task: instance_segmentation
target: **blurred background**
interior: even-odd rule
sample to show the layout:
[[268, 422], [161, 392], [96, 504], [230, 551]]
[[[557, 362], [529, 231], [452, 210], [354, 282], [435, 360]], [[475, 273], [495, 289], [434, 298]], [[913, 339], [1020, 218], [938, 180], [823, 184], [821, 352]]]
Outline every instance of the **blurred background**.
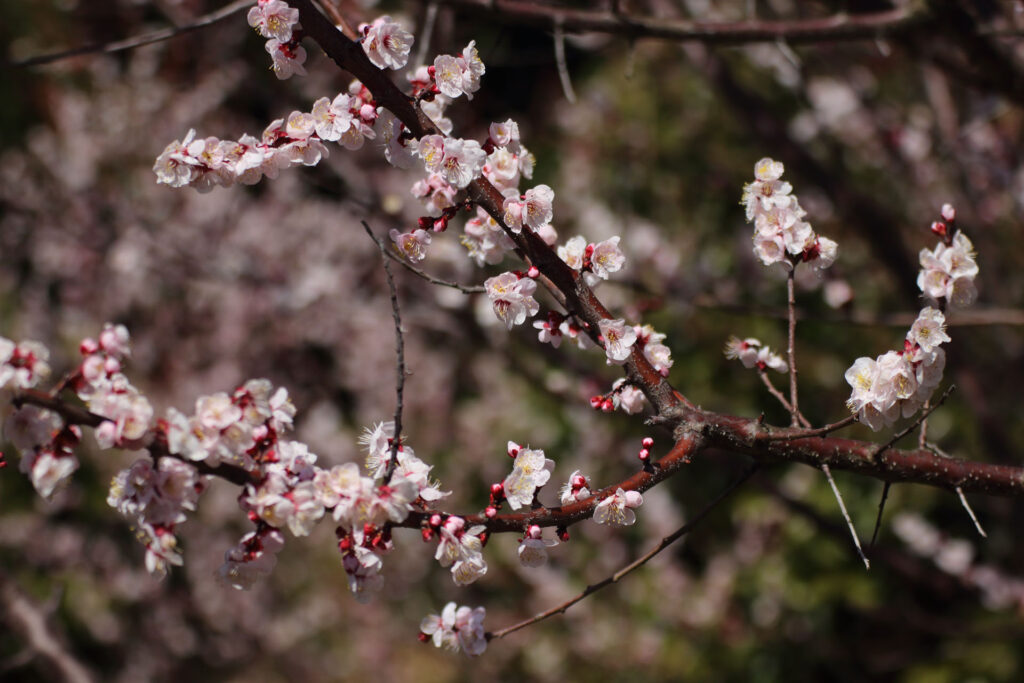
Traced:
[[[610, 310], [668, 334], [674, 385], [703, 408], [788, 422], [753, 373], [721, 355], [733, 333], [785, 349], [785, 280], [756, 261], [739, 198], [761, 156], [780, 160], [816, 231], [840, 243], [836, 266], [798, 281], [798, 352], [803, 410], [818, 426], [846, 416], [844, 371], [856, 359], [898, 348], [921, 303], [916, 284], [917, 252], [936, 243], [928, 228], [946, 201], [978, 250], [980, 297], [975, 307], [951, 316], [946, 379], [959, 389], [929, 420], [929, 438], [956, 457], [1017, 465], [1024, 455], [1020, 392], [1024, 382], [1024, 211], [1022, 3], [973, 3], [972, 11], [940, 10], [906, 31], [855, 41], [714, 46], [595, 33], [565, 36], [565, 63], [576, 102], [559, 79], [551, 24], [458, 3], [337, 3], [352, 24], [389, 12], [419, 38], [428, 14], [437, 11], [426, 61], [476, 40], [487, 71], [478, 94], [449, 108], [458, 136], [485, 139], [488, 123], [514, 118], [538, 163], [533, 181], [555, 188], [555, 225], [562, 241], [580, 233], [594, 242], [620, 234], [628, 268], [598, 290]], [[102, 453], [86, 436], [72, 484], [48, 502], [37, 497], [10, 448], [0, 479], [0, 621], [9, 627], [19, 604], [45, 619], [52, 636], [99, 681], [781, 680], [1015, 681], [1024, 675], [1024, 557], [1024, 501], [970, 497], [989, 538], [981, 538], [953, 493], [921, 486], [893, 486], [869, 572], [862, 567], [823, 474], [801, 465], [768, 467], [693, 532], [631, 577], [558, 617], [494, 643], [475, 661], [416, 642], [419, 620], [450, 601], [487, 607], [486, 627], [495, 630], [557, 604], [627, 563], [683, 523], [744, 468], [744, 456], [706, 451], [672, 480], [646, 493], [637, 525], [622, 530], [581, 523], [541, 570], [520, 567], [514, 534], [492, 539], [485, 553], [489, 574], [471, 587], [457, 588], [415, 532], [399, 532], [383, 569], [387, 588], [366, 606], [351, 598], [329, 522], [305, 539], [290, 538], [273, 575], [250, 592], [234, 592], [213, 578], [224, 554], [250, 528], [227, 482], [214, 482], [181, 532], [186, 564], [161, 582], [148, 576], [131, 528], [105, 503], [109, 479], [138, 455]], [[296, 437], [308, 443], [324, 466], [362, 460], [356, 437], [394, 412], [393, 325], [380, 258], [361, 228], [410, 230], [424, 210], [408, 189], [421, 174], [388, 167], [375, 143], [351, 153], [336, 146], [318, 167], [283, 172], [277, 180], [203, 194], [156, 184], [151, 165], [167, 144], [190, 130], [231, 140], [344, 90], [350, 79], [306, 40], [308, 77], [279, 81], [242, 11], [222, 22], [153, 45], [29, 67], [4, 64], [0, 94], [0, 336], [47, 343], [56, 378], [76, 363], [78, 341], [111, 320], [128, 326], [135, 343], [127, 374], [162, 413], [172, 405], [190, 414], [196, 398], [263, 376], [288, 388], [298, 409]], [[469, 513], [485, 507], [489, 485], [507, 474], [506, 440], [542, 448], [557, 464], [553, 483], [581, 468], [599, 487], [634, 472], [641, 438], [653, 435], [658, 457], [672, 441], [634, 415], [594, 413], [586, 400], [620, 376], [597, 352], [539, 345], [529, 325], [505, 332], [484, 297], [434, 287], [396, 268], [406, 334], [405, 435], [453, 496], [445, 507]], [[207, 0], [0, 1], [0, 41], [7, 62], [187, 24], [223, 5]], [[621, 11], [641, 16], [712, 21], [809, 18], [892, 9], [888, 2], [632, 0]], [[471, 285], [516, 264], [478, 269], [466, 256], [455, 225], [432, 243], [426, 271]], [[0, 679], [46, 681], [58, 675], [10, 627], [0, 642]], [[871, 538], [882, 483], [835, 472], [861, 538]], [[856, 426], [847, 436], [888, 440]]]

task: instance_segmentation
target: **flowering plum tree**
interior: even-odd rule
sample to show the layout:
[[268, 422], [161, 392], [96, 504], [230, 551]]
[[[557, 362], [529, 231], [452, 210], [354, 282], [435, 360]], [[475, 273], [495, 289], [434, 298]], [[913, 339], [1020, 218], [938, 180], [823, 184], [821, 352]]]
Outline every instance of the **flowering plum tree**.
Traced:
[[[973, 561], [973, 545], [939, 532], [907, 502], [892, 527], [902, 544], [876, 543], [892, 484], [921, 484], [943, 493], [918, 509], [956, 502], [982, 537], [986, 535], [966, 495], [1024, 497], [1024, 465], [949, 456], [945, 442], [972, 419], [945, 404], [954, 387], [947, 374], [960, 362], [970, 404], [987, 398], [956, 325], [1020, 326], [1019, 311], [989, 307], [972, 319], [962, 312], [979, 298], [979, 262], [999, 261], [994, 228], [1024, 205], [1024, 175], [1014, 168], [1017, 196], [1004, 200], [968, 166], [968, 191], [939, 182], [926, 137], [959, 129], [948, 80], [995, 65], [1014, 74], [989, 73], [983, 87], [1008, 104], [1021, 101], [1019, 56], [997, 42], [1013, 17], [913, 3], [851, 14], [792, 16], [772, 3], [775, 20], [649, 19], [617, 2], [601, 11], [521, 2], [430, 2], [416, 20], [322, 0], [237, 2], [186, 27], [204, 27], [246, 10], [275, 75], [257, 88], [297, 88], [276, 91], [258, 136], [228, 120], [229, 137], [206, 136], [194, 102], [169, 116], [188, 132], [153, 149], [146, 194], [166, 210], [136, 237], [109, 248], [125, 305], [92, 307], [87, 294], [68, 297], [74, 317], [51, 324], [12, 323], [0, 341], [0, 377], [8, 452], [50, 513], [103, 500], [124, 518], [142, 549], [122, 551], [148, 572], [152, 596], [188, 580], [192, 588], [251, 611], [279, 575], [299, 571], [333, 530], [331, 570], [316, 586], [343, 584], [366, 609], [410, 593], [431, 572], [422, 554], [451, 576], [416, 600], [433, 606], [404, 615], [408, 636], [487, 661], [500, 641], [559, 614], [637, 570], [728, 508], [727, 498], [756, 480], [773, 506], [722, 534], [731, 591], [741, 568], [767, 556], [767, 539], [801, 523], [835, 534], [834, 513], [869, 574], [848, 581], [874, 583], [879, 561], [909, 581], [942, 575], [993, 609], [1024, 608], [1024, 582], [1006, 571]], [[445, 6], [476, 6], [487, 16], [554, 28], [554, 68], [567, 103], [575, 102], [564, 33], [624, 34], [687, 45], [687, 59], [760, 138], [731, 152], [730, 171], [703, 169], [719, 195], [700, 206], [741, 203], [754, 233], [724, 219], [733, 236], [717, 243], [659, 235], [634, 207], [621, 222], [604, 216], [594, 172], [570, 167], [610, 145], [614, 126], [567, 105], [567, 152], [529, 134], [549, 124], [499, 109], [489, 81], [508, 89], [514, 78], [486, 56], [501, 41], [481, 22], [482, 35], [455, 42], [451, 26], [432, 37]], [[825, 50], [840, 44], [893, 40], [922, 55], [932, 111], [907, 103], [906, 123], [864, 104], [882, 76], [849, 65], [850, 82], [806, 66], [790, 44]], [[91, 667], [47, 629], [27, 626], [39, 609], [7, 575], [0, 574], [6, 618], [47, 669], [71, 680], [89, 680]], [[885, 191], [853, 192], [858, 175], [881, 175], [898, 166], [925, 188], [907, 213], [916, 264], [878, 205]], [[753, 383], [701, 349], [719, 349], [733, 323], [697, 324], [693, 306], [718, 317], [749, 295], [760, 320], [749, 333], [784, 339], [784, 354], [753, 337], [727, 336], [725, 356], [754, 371], [773, 402], [761, 404]], [[660, 159], [637, 152], [641, 107], [658, 99], [657, 88], [597, 81], [587, 96], [609, 86], [623, 112], [625, 160], [670, 178]], [[744, 56], [810, 105], [782, 123], [768, 97], [708, 45], [741, 44]], [[877, 337], [823, 333], [818, 324], [856, 324], [861, 298], [887, 313], [895, 297], [878, 293], [910, 284], [916, 311], [891, 322], [863, 309]], [[179, 612], [183, 645], [162, 630], [146, 647], [172, 662], [176, 646], [204, 661], [231, 662], [259, 647], [228, 645], [205, 655]], [[779, 587], [759, 576], [751, 602], [751, 623], [768, 630], [783, 610]], [[654, 561], [653, 601], [666, 600], [661, 619], [687, 607], [666, 596], [692, 579]], [[179, 296], [206, 310], [213, 323], [192, 334], [159, 289], [180, 287]], [[860, 150], [866, 166], [834, 174], [822, 159], [834, 141]], [[274, 336], [319, 340], [292, 376]], [[489, 583], [507, 588], [514, 573], [546, 604], [510, 605]], [[200, 264], [207, 287], [177, 273], [160, 286], [161, 266]], [[234, 242], [211, 223], [249, 219], [261, 227]], [[821, 471], [837, 510], [809, 504]], [[342, 230], [333, 205], [301, 189], [308, 181], [345, 204]], [[161, 670], [125, 664], [121, 677], [173, 677], [173, 666]], [[330, 375], [342, 362], [356, 380], [332, 398]], [[994, 418], [984, 421], [988, 443], [1017, 443]], [[689, 309], [684, 325], [659, 314], [660, 298]], [[14, 484], [6, 473], [0, 515], [14, 515]], [[832, 472], [849, 472], [854, 504], [849, 509]], [[891, 283], [863, 276], [874, 259], [893, 274]], [[993, 302], [1018, 306], [1020, 287], [1004, 286]], [[704, 262], [716, 252], [734, 254], [730, 271]], [[771, 313], [753, 297], [772, 300], [785, 290], [785, 308]], [[188, 568], [212, 556], [220, 565], [196, 578]], [[935, 35], [956, 46], [938, 55], [925, 38]], [[83, 288], [89, 276], [70, 267], [61, 276]], [[274, 208], [269, 215], [238, 216], [246, 204]], [[209, 372], [198, 361], [207, 345], [218, 352]], [[46, 320], [28, 294], [24, 319]], [[995, 147], [969, 139], [961, 144], [981, 156]], [[172, 106], [177, 96], [165, 92], [150, 117]], [[693, 279], [671, 253], [692, 254]], [[875, 527], [868, 544], [857, 532], [871, 517]], [[298, 223], [294, 246], [274, 246]], [[833, 240], [816, 232], [820, 220], [835, 227]], [[534, 404], [554, 398], [558, 419]], [[582, 590], [565, 582], [566, 570], [582, 576]], [[709, 565], [700, 590], [717, 591]], [[1019, 374], [1020, 367], [1004, 359], [997, 372]], [[844, 553], [828, 571], [850, 572]], [[619, 167], [608, 186], [630, 185]], [[234, 301], [218, 299], [246, 279]], [[649, 202], [675, 196], [654, 187]], [[780, 391], [768, 369], [789, 379]], [[26, 263], [46, 261], [26, 247]], [[336, 184], [362, 181], [358, 193]], [[205, 110], [225, 103], [216, 92]], [[538, 371], [531, 356], [553, 364]]]

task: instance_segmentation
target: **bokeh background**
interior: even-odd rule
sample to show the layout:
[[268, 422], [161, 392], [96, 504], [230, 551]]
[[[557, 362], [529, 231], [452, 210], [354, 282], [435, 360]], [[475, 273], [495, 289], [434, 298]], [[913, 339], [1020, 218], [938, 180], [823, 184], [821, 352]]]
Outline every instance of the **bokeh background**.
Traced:
[[[1024, 502], [971, 496], [988, 538], [980, 538], [954, 494], [922, 486], [894, 486], [868, 572], [856, 557], [824, 475], [804, 466], [769, 467], [688, 536], [631, 577], [553, 619], [496, 642], [476, 661], [416, 642], [419, 620], [450, 601], [487, 607], [487, 628], [497, 629], [560, 602], [634, 558], [680, 525], [743, 469], [743, 456], [707, 451], [671, 481], [647, 493], [636, 526], [619, 530], [581, 523], [542, 570], [520, 567], [513, 535], [491, 540], [485, 579], [460, 590], [414, 531], [396, 534], [396, 551], [385, 559], [386, 589], [367, 606], [352, 599], [327, 521], [310, 538], [290, 540], [272, 577], [249, 593], [223, 588], [213, 576], [225, 553], [248, 528], [231, 484], [215, 481], [182, 531], [185, 565], [161, 582], [148, 576], [131, 529], [105, 502], [108, 482], [137, 455], [100, 453], [87, 436], [73, 483], [48, 503], [36, 496], [11, 450], [0, 476], [0, 622], [11, 618], [12, 594], [34, 606], [69, 654], [104, 681], [788, 680], [1013, 681], [1024, 677]], [[1023, 459], [1024, 287], [1021, 2], [973, 3], [970, 23], [856, 42], [718, 47], [598, 34], [566, 37], [566, 63], [577, 101], [570, 102], [558, 77], [551, 29], [492, 12], [440, 6], [426, 60], [476, 40], [487, 69], [480, 92], [448, 110], [459, 136], [484, 139], [489, 122], [514, 118], [538, 161], [534, 181], [553, 186], [559, 237], [622, 238], [628, 269], [598, 291], [611, 310], [669, 334], [675, 386], [704, 408], [786, 422], [754, 374], [721, 355], [728, 335], [753, 336], [784, 349], [785, 279], [755, 262], [739, 198], [758, 158], [780, 159], [816, 230], [838, 241], [840, 258], [824, 278], [800, 279], [797, 302], [802, 407], [817, 425], [843, 418], [849, 390], [841, 375], [855, 358], [896, 348], [919, 307], [916, 252], [935, 243], [927, 227], [947, 201], [978, 249], [980, 299], [974, 308], [951, 318], [947, 380], [960, 388], [929, 421], [929, 437], [957, 457], [1016, 465]], [[199, 193], [156, 185], [151, 164], [167, 143], [188, 131], [232, 139], [344, 89], [350, 80], [307, 41], [309, 77], [278, 81], [243, 13], [204, 29], [130, 51], [82, 56], [32, 68], [4, 64], [0, 96], [0, 335], [47, 343], [56, 375], [74, 365], [78, 341], [110, 321], [127, 324], [135, 343], [128, 374], [162, 412], [171, 405], [190, 413], [196, 398], [262, 376], [288, 388], [299, 411], [296, 432], [328, 466], [362, 458], [356, 439], [365, 425], [390, 418], [394, 407], [393, 330], [387, 288], [375, 248], [359, 226], [409, 229], [423, 211], [408, 190], [418, 173], [391, 169], [373, 144], [257, 185]], [[399, 271], [407, 358], [405, 434], [453, 495], [447, 508], [470, 513], [486, 505], [488, 485], [506, 475], [508, 439], [546, 450], [560, 483], [579, 467], [600, 486], [633, 472], [641, 438], [652, 435], [655, 456], [667, 451], [671, 437], [623, 414], [594, 413], [586, 400], [618, 377], [598, 352], [541, 346], [526, 325], [510, 334], [496, 324], [485, 297], [440, 289]], [[207, 0], [0, 1], [0, 41], [8, 61], [185, 24], [219, 6]], [[886, 2], [635, 0], [623, 8], [638, 15], [711, 20], [808, 17], [886, 10]], [[513, 264], [479, 270], [466, 257], [455, 226], [434, 240], [425, 268], [439, 276], [474, 285]], [[0, 639], [0, 679], [33, 682], [56, 676], [13, 630]], [[862, 537], [871, 535], [882, 483], [839, 472], [835, 474]], [[427, 3], [340, 4], [353, 23], [389, 12], [419, 36]], [[849, 435], [886, 440], [856, 426]]]

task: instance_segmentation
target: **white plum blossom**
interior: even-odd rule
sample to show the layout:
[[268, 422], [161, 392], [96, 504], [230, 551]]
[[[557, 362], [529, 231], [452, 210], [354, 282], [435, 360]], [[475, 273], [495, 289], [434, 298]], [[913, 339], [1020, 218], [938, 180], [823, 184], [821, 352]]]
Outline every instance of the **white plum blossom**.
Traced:
[[290, 7], [281, 0], [259, 0], [256, 6], [251, 8], [247, 16], [248, 23], [260, 33], [263, 37], [276, 39], [284, 44], [293, 40], [293, 32], [299, 21], [299, 10]]
[[452, 580], [458, 585], [468, 585], [486, 574], [488, 567], [482, 556], [482, 543], [480, 536], [485, 530], [485, 526], [479, 525], [466, 529], [465, 520], [460, 517], [454, 516], [448, 518], [438, 530], [440, 540], [435, 557], [443, 567], [451, 567]]
[[217, 577], [223, 583], [239, 590], [249, 590], [259, 580], [271, 573], [277, 561], [277, 555], [284, 546], [284, 537], [277, 529], [265, 528], [263, 530], [251, 532], [242, 538], [239, 545], [225, 552], [225, 562], [218, 571]]
[[470, 656], [478, 656], [486, 650], [487, 640], [483, 625], [486, 612], [483, 607], [471, 608], [467, 606], [458, 607], [455, 602], [449, 602], [442, 611], [441, 615], [430, 614], [421, 621], [420, 630], [424, 640], [431, 639], [435, 647], [461, 651]]
[[418, 153], [423, 162], [428, 173], [437, 173], [447, 182], [459, 189], [465, 188], [475, 178], [481, 175], [483, 165], [487, 155], [476, 140], [465, 140], [453, 138], [446, 138], [440, 135], [429, 135], [420, 139], [418, 146]]
[[397, 229], [392, 229], [389, 234], [396, 251], [412, 263], [417, 263], [423, 261], [426, 257], [426, 250], [431, 241], [431, 236], [429, 232], [419, 229], [406, 233], [399, 233]]
[[916, 344], [924, 353], [929, 354], [941, 344], [952, 340], [946, 332], [945, 317], [940, 310], [930, 307], [925, 307], [920, 312], [907, 335], [907, 340], [912, 344]]
[[635, 523], [636, 517], [633, 508], [639, 507], [643, 501], [642, 495], [638, 492], [632, 490], [628, 491], [618, 488], [614, 494], [605, 498], [595, 507], [593, 519], [596, 523], [617, 526], [631, 525]]
[[646, 404], [646, 397], [642, 391], [634, 385], [627, 383], [627, 379], [623, 377], [616, 380], [613, 384], [613, 407], [620, 408], [627, 414], [637, 414], [641, 412]]
[[784, 373], [788, 372], [788, 365], [782, 357], [772, 351], [770, 347], [764, 345], [756, 338], [741, 339], [734, 336], [727, 341], [724, 351], [726, 358], [737, 359], [747, 368], [757, 368], [761, 370], [768, 368]]
[[0, 389], [10, 389], [14, 390], [31, 388], [50, 375], [50, 367], [48, 363], [49, 353], [48, 349], [40, 343], [32, 341], [23, 341], [17, 344], [6, 338], [0, 337]]
[[296, 74], [305, 76], [306, 72], [303, 66], [307, 56], [304, 48], [296, 43], [286, 43], [276, 39], [271, 39], [266, 42], [265, 48], [272, 60], [272, 69], [279, 80], [285, 80]]
[[313, 123], [315, 132], [322, 140], [331, 141], [338, 141], [353, 125], [353, 113], [350, 108], [351, 98], [347, 93], [339, 93], [333, 101], [325, 97], [320, 98], [314, 102], [310, 116]]
[[594, 244], [590, 259], [592, 273], [602, 279], [609, 279], [610, 275], [622, 269], [625, 262], [625, 257], [618, 245], [621, 237], [615, 236], [607, 240]]
[[557, 540], [543, 538], [541, 527], [537, 525], [531, 525], [520, 541], [517, 553], [520, 563], [524, 566], [532, 568], [543, 566], [548, 562], [547, 548], [558, 544]]
[[503, 490], [510, 507], [514, 510], [531, 505], [537, 490], [548, 482], [555, 465], [553, 460], [546, 458], [543, 450], [516, 447], [518, 451], [513, 464], [513, 470], [503, 481]]
[[390, 16], [385, 15], [376, 19], [370, 24], [360, 25], [360, 43], [367, 56], [374, 65], [381, 69], [401, 69], [406, 65], [413, 42], [413, 36], [397, 23], [392, 21]]
[[575, 270], [582, 270], [584, 266], [587, 246], [587, 242], [585, 238], [581, 236], [575, 236], [567, 241], [565, 245], [557, 247], [557, 254], [569, 267]]
[[632, 346], [637, 342], [637, 335], [633, 326], [627, 325], [623, 319], [602, 319], [599, 323], [600, 333], [604, 340], [604, 346], [608, 365], [623, 364], [629, 359], [632, 352]]
[[520, 133], [518, 123], [511, 119], [501, 122], [495, 122], [490, 124], [489, 129], [489, 138], [494, 145], [499, 148], [504, 148], [513, 154], [517, 154], [520, 150]]
[[780, 179], [784, 171], [783, 163], [764, 157], [755, 164], [755, 181], [744, 186], [741, 203], [745, 205], [747, 222], [754, 222], [755, 229], [753, 237], [755, 255], [767, 266], [781, 262], [789, 269], [799, 262], [806, 262], [819, 271], [831, 266], [837, 256], [837, 245], [833, 240], [817, 235], [809, 223], [804, 220], [806, 213], [801, 207], [797, 196], [792, 193], [792, 185]]
[[957, 231], [948, 243], [941, 242], [932, 250], [922, 249], [919, 255], [921, 269], [917, 281], [918, 286], [926, 296], [936, 300], [944, 299], [952, 306], [966, 306], [973, 302], [976, 297], [975, 279], [979, 272], [973, 245], [963, 232]]
[[521, 277], [515, 273], [507, 272], [485, 280], [484, 286], [496, 316], [504, 323], [509, 330], [514, 326], [524, 323], [526, 318], [535, 315], [539, 310], [539, 305], [532, 296], [536, 289], [535, 281], [527, 277]]
[[79, 467], [79, 462], [73, 454], [43, 448], [22, 454], [21, 470], [29, 475], [31, 482], [38, 493], [44, 498], [50, 498], [56, 490], [65, 484]]
[[582, 474], [580, 470], [574, 470], [567, 481], [562, 487], [560, 491], [560, 501], [563, 506], [579, 502], [590, 497], [589, 483], [586, 477]]
[[514, 233], [519, 233], [524, 225], [536, 230], [552, 221], [554, 192], [549, 186], [542, 184], [528, 190], [519, 198], [509, 197], [504, 200], [504, 222]]

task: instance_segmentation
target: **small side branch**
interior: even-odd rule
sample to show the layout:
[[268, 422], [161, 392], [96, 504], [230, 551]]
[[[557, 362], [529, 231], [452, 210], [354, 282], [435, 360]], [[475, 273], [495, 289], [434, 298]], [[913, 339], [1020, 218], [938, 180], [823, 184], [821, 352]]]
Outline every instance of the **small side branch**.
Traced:
[[943, 393], [941, 397], [933, 404], [924, 409], [919, 417], [911, 424], [896, 434], [886, 443], [875, 450], [872, 457], [876, 459], [887, 450], [900, 440], [916, 429], [928, 416], [942, 405], [946, 400], [956, 389], [956, 384], [951, 384]]
[[663, 550], [688, 533], [718, 505], [759, 470], [759, 464], [753, 463], [733, 482], [689, 521], [670, 535], [665, 537], [653, 548], [642, 556], [610, 576], [594, 584], [590, 584], [579, 594], [567, 601], [553, 608], [511, 626], [487, 634], [488, 640], [498, 639], [558, 614], [566, 612], [569, 608], [595, 592], [615, 583], [645, 564]]
[[565, 52], [565, 40], [561, 17], [560, 15], [555, 17], [554, 26], [554, 34], [553, 38], [556, 62], [559, 77], [563, 92], [566, 98], [570, 104], [575, 104], [577, 100], [572, 84], [566, 61]]
[[864, 564], [866, 569], [870, 569], [870, 563], [864, 552], [858, 535], [845, 505], [844, 501], [827, 464], [822, 464], [822, 471], [825, 473], [849, 530], [852, 539], [858, 554]]
[[164, 29], [109, 43], [85, 46], [46, 55], [41, 55], [10, 62], [16, 66], [29, 67], [51, 63], [65, 59], [90, 54], [119, 52], [170, 39], [217, 23], [253, 5], [253, 0], [238, 0], [220, 9], [205, 15], [193, 22], [182, 26]]
[[957, 486], [955, 490], [959, 498], [962, 505], [967, 512], [975, 526], [977, 531], [982, 538], [988, 538], [986, 533], [980, 524], [973, 510], [969, 504], [963, 492], [961, 487]]
[[414, 266], [392, 252], [385, 249], [386, 256], [417, 276], [434, 285], [443, 286], [455, 289], [465, 294], [472, 294], [483, 293], [487, 290], [481, 286], [469, 286], [437, 278]]
[[792, 418], [791, 425], [796, 426], [801, 423], [798, 402], [797, 378], [798, 374], [795, 358], [795, 335], [796, 323], [795, 300], [795, 286], [794, 279], [797, 264], [792, 264], [787, 279], [788, 342], [787, 353], [788, 357], [790, 381], [790, 410]]
[[397, 455], [401, 440], [404, 385], [406, 370], [404, 355], [404, 341], [396, 286], [391, 272], [387, 255], [387, 250], [383, 242], [376, 237], [366, 222], [362, 221], [362, 225], [369, 236], [381, 251], [383, 265], [389, 288], [392, 311], [395, 328], [397, 365], [396, 374], [396, 407], [394, 415], [394, 430], [389, 461], [384, 479], [385, 485], [390, 482], [397, 464]]

